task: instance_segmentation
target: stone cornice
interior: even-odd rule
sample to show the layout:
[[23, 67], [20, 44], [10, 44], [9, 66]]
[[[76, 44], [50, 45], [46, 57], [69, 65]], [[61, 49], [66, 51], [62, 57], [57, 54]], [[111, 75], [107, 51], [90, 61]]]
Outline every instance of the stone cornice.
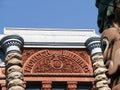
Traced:
[[24, 39], [24, 47], [27, 48], [86, 48], [85, 43], [85, 41], [89, 38], [94, 36], [98, 36], [99, 35], [95, 34], [95, 30], [91, 29], [59, 29], [53, 28], [55, 29], [47, 28], [5, 28], [4, 31], [4, 35], [0, 35], [0, 39], [4, 37], [3, 36], [14, 34], [19, 35]]

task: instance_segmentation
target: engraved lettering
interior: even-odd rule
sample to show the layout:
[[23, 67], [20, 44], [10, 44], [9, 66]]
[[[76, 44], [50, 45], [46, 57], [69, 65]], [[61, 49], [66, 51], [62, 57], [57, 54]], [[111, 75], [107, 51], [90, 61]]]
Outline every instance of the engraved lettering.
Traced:
[[86, 73], [91, 72], [91, 68], [90, 70], [88, 63], [80, 56], [75, 53], [72, 52], [67, 50], [62, 50], [62, 53], [59, 53], [59, 51], [56, 51], [60, 54], [56, 54], [56, 55], [55, 57], [54, 53], [49, 50], [45, 50], [37, 52], [34, 54], [29, 58], [28, 59], [24, 67], [24, 72], [27, 73], [72, 73], [70, 72], [75, 73]]
[[45, 50], [43, 51], [39, 53], [38, 53], [29, 59], [29, 61], [25, 67], [24, 71], [26, 72], [30, 72], [36, 62], [40, 60], [40, 59], [45, 57], [51, 54], [47, 51], [49, 50]]
[[89, 72], [90, 71], [88, 66], [86, 62], [85, 64], [85, 61], [80, 57], [72, 53], [68, 53], [68, 51], [63, 51], [62, 53], [63, 55], [68, 57], [76, 61], [76, 63], [78, 63], [82, 68], [85, 73]]

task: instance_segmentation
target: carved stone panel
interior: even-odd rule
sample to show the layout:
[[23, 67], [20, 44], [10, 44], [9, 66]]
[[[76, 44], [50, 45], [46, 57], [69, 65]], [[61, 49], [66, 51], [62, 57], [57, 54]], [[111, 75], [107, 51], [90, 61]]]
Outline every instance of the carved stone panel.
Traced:
[[24, 73], [92, 73], [92, 71], [90, 59], [89, 55], [84, 51], [83, 51], [84, 53], [76, 51], [61, 49], [45, 49], [41, 50], [33, 50], [29, 52], [29, 49], [28, 52], [26, 52], [27, 50], [23, 52], [24, 65], [23, 66]]

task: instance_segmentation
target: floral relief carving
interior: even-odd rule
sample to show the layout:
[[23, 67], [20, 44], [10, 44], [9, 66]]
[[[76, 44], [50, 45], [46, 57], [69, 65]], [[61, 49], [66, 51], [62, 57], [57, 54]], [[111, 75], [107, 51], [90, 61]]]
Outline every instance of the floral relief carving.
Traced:
[[32, 50], [34, 49], [24, 49], [22, 55], [22, 59], [24, 63], [30, 56], [40, 50], [36, 49]]
[[83, 71], [81, 67], [75, 63], [71, 61], [71, 60], [67, 58], [63, 58], [59, 56], [60, 57], [55, 56], [60, 60], [57, 60], [53, 59], [54, 55], [52, 56], [50, 56], [37, 62], [35, 65], [36, 66], [33, 66], [32, 72], [35, 73], [39, 72], [40, 73], [46, 73], [44, 72], [53, 73], [60, 73], [58, 72], [65, 73], [74, 73], [79, 72], [83, 73]]

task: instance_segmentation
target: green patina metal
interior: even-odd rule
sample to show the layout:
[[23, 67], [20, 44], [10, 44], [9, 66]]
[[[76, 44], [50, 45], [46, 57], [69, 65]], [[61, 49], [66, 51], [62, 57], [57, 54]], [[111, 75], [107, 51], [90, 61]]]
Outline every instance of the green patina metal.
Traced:
[[103, 30], [103, 29], [111, 27], [112, 23], [114, 8], [114, 4], [115, 6], [114, 1], [115, 0], [96, 0], [96, 6], [98, 9], [98, 19], [97, 21], [98, 25], [100, 34]]

